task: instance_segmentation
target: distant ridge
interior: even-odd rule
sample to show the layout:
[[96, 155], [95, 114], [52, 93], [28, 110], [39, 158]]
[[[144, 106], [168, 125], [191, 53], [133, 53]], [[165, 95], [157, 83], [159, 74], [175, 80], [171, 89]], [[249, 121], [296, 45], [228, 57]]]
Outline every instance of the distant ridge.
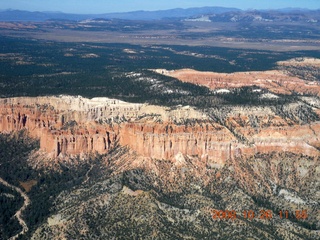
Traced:
[[0, 10], [0, 21], [37, 21], [39, 22], [49, 20], [59, 20], [80, 21], [90, 19], [112, 19], [135, 20], [153, 20], [174, 19], [178, 20], [185, 19], [189, 20], [196, 19], [200, 19], [204, 17], [207, 21], [236, 22], [267, 21], [313, 21], [320, 22], [320, 9], [316, 10], [312, 10], [299, 8], [270, 9], [268, 10], [243, 10], [235, 8], [213, 7], [202, 7], [200, 8], [191, 8], [185, 9], [179, 8], [166, 10], [152, 11], [140, 11], [99, 14], [72, 14], [60, 12], [34, 12], [10, 9], [6, 10]]
[[204, 7], [200, 8], [191, 8], [185, 9], [179, 8], [167, 10], [151, 11], [137, 11], [125, 13], [118, 13], [104, 14], [109, 18], [115, 18], [135, 20], [158, 20], [168, 18], [185, 18], [203, 14], [219, 14], [229, 12], [237, 11], [241, 11], [241, 9], [234, 8], [214, 7]]
[[58, 12], [34, 12], [18, 10], [0, 10], [0, 21], [45, 21], [51, 19], [76, 20], [77, 21], [84, 20], [90, 18], [113, 18], [131, 20], [158, 20], [172, 18], [186, 18], [191, 17], [196, 15], [207, 14], [217, 14], [229, 12], [234, 11], [242, 11], [236, 8], [212, 7], [203, 7], [201, 8], [191, 8], [185, 9], [179, 8], [167, 10], [151, 11], [138, 11], [119, 13], [93, 14], [73, 14]]
[[56, 19], [73, 20], [77, 21], [89, 18], [95, 15], [77, 14], [71, 14], [55, 12], [33, 12], [18, 10], [1, 10], [0, 13], [0, 21], [45, 21], [51, 19]]

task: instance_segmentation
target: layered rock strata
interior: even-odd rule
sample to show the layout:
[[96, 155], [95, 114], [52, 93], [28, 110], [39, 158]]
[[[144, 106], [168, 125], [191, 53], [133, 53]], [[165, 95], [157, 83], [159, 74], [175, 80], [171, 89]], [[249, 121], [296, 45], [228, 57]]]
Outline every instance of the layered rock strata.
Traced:
[[232, 88], [239, 88], [248, 86], [253, 87], [253, 86], [268, 90], [272, 93], [290, 95], [293, 93], [306, 94], [311, 94], [316, 96], [320, 96], [320, 87], [318, 81], [307, 81], [296, 77], [290, 76], [290, 74], [286, 72], [277, 70], [248, 72], [223, 73], [211, 72], [204, 72], [191, 69], [187, 69], [173, 70], [169, 71], [165, 69], [156, 69], [155, 72], [168, 76], [176, 78], [184, 82], [205, 86], [213, 90], [226, 90]]
[[209, 116], [188, 106], [178, 107], [174, 109], [144, 104], [133, 104], [113, 99], [103, 98], [86, 99], [81, 97], [59, 96], [60, 97], [14, 98], [0, 99], [0, 133], [6, 133], [26, 129], [34, 137], [40, 139], [40, 148], [48, 153], [51, 158], [62, 156], [93, 153], [97, 152], [102, 154], [107, 153], [117, 144], [129, 147], [142, 156], [169, 160], [180, 154], [199, 157], [209, 163], [218, 163], [222, 164], [228, 159], [243, 155], [253, 155], [258, 152], [265, 153], [276, 151], [286, 151], [313, 156], [318, 156], [318, 152], [320, 129], [320, 123], [316, 122], [301, 125], [290, 122], [277, 115], [268, 107], [235, 107], [225, 116], [223, 123], [212, 120]]

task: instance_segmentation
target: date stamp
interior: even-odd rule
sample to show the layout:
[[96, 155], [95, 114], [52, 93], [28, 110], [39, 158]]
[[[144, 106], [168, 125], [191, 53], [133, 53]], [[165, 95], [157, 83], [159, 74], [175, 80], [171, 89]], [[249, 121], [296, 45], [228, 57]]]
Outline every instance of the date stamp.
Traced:
[[276, 214], [271, 210], [267, 209], [259, 210], [260, 211], [248, 210], [244, 210], [240, 213], [238, 213], [234, 210], [221, 210], [211, 209], [211, 216], [213, 220], [219, 220], [217, 219], [225, 220], [229, 220], [227, 219], [233, 220], [238, 218], [242, 218], [252, 220], [257, 218], [260, 219], [269, 220], [276, 216], [277, 216], [281, 219], [291, 219], [293, 218], [297, 220], [305, 220], [309, 217], [308, 216], [307, 210], [297, 210], [293, 213], [291, 213], [287, 210], [281, 210]]

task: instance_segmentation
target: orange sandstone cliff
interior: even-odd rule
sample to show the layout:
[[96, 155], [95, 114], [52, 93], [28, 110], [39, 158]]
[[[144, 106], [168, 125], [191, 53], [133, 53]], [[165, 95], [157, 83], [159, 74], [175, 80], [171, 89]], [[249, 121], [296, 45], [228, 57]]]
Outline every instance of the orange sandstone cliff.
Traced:
[[59, 97], [15, 98], [0, 99], [0, 133], [6, 133], [26, 129], [34, 137], [40, 139], [40, 148], [52, 158], [63, 156], [93, 153], [97, 152], [102, 154], [107, 153], [116, 145], [127, 146], [142, 156], [169, 160], [180, 154], [199, 157], [209, 163], [218, 163], [223, 164], [226, 160], [242, 155], [251, 156], [258, 152], [265, 153], [276, 151], [288, 151], [313, 156], [318, 156], [320, 128], [320, 122], [313, 122], [306, 124], [295, 123], [278, 115], [269, 107], [232, 107], [220, 122], [212, 119], [209, 114], [200, 112], [189, 106], [179, 107], [175, 109], [144, 104], [135, 104], [113, 99], [103, 98], [88, 99], [80, 97], [58, 96]]
[[242, 72], [228, 73], [206, 72], [197, 71], [192, 69], [183, 69], [170, 71], [163, 69], [157, 69], [155, 72], [176, 78], [182, 81], [205, 86], [213, 90], [224, 90], [232, 88], [238, 88], [246, 86], [254, 86], [268, 90], [273, 93], [291, 95], [292, 93], [305, 94], [311, 94], [316, 96], [320, 96], [320, 85], [318, 81], [308, 81], [295, 77], [291, 76], [287, 73], [283, 71], [275, 70], [257, 72]]

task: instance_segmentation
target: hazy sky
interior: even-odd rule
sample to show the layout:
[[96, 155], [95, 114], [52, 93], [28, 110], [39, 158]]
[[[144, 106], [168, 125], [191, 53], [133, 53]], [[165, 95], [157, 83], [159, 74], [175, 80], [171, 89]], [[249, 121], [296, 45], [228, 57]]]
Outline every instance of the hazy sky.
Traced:
[[7, 8], [34, 11], [60, 11], [70, 13], [98, 13], [121, 12], [140, 10], [155, 10], [177, 8], [202, 7], [205, 6], [213, 6], [234, 7], [244, 9], [255, 9], [286, 8], [290, 7], [297, 8], [301, 8], [320, 9], [320, 0], [0, 0], [0, 9], [9, 9]]

